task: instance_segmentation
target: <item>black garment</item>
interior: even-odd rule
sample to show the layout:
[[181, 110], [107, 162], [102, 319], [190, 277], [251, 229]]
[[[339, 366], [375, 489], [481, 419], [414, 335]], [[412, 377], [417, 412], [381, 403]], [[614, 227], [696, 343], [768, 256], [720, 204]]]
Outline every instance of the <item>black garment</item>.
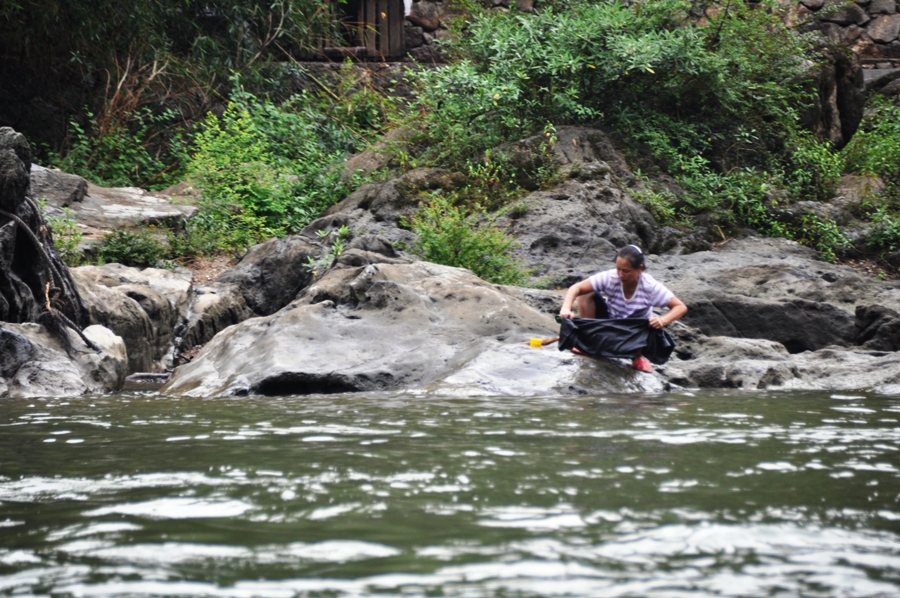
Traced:
[[611, 358], [622, 358], [633, 359], [639, 351], [652, 363], [660, 365], [666, 362], [675, 348], [675, 341], [666, 330], [650, 328], [648, 320], [644, 318], [596, 319], [575, 318], [561, 320], [560, 336], [558, 344], [559, 350], [569, 350], [575, 347], [587, 355]]

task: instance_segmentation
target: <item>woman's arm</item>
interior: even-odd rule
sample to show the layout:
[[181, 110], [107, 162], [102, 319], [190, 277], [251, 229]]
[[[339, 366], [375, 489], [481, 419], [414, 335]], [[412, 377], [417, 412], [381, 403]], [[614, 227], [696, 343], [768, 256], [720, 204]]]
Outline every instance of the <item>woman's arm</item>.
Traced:
[[560, 317], [571, 319], [574, 315], [571, 310], [575, 301], [579, 296], [594, 292], [589, 279], [586, 279], [571, 286], [566, 293], [562, 308], [559, 313]]
[[660, 329], [684, 316], [688, 310], [687, 306], [680, 300], [676, 297], [673, 296], [667, 306], [669, 308], [669, 312], [663, 316], [655, 316], [650, 318], [649, 325], [654, 328]]

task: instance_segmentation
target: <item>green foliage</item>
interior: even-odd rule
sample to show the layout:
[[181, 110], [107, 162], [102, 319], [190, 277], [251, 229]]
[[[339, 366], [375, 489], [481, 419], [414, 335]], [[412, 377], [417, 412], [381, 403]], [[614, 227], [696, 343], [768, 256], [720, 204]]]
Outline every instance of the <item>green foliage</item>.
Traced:
[[900, 184], [900, 105], [883, 96], [876, 95], [872, 99], [860, 128], [843, 151], [848, 168], [865, 175], [882, 177], [885, 181], [895, 184]]
[[[809, 54], [805, 39], [792, 33], [768, 10], [751, 10], [741, 1], [726, 4], [708, 24], [688, 19], [691, 3], [683, 0], [653, 0], [632, 5], [615, 2], [572, 2], [558, 12], [549, 7], [535, 15], [486, 10], [469, 23], [455, 48], [466, 60], [418, 75], [417, 106], [426, 111], [439, 134], [432, 149], [436, 159], [450, 161], [493, 147], [500, 142], [538, 131], [543, 122], [565, 123], [599, 121], [646, 133], [659, 129], [660, 120], [670, 121], [661, 130], [679, 156], [702, 154], [737, 161], [782, 138], [783, 124], [796, 118], [794, 105], [801, 93], [801, 57]], [[740, 132], [757, 130], [760, 134], [756, 141], [740, 140]]]
[[793, 238], [803, 244], [818, 250], [822, 259], [832, 263], [836, 262], [838, 252], [849, 247], [850, 243], [833, 221], [828, 219], [824, 220], [811, 213], [807, 213], [801, 216], [799, 226], [794, 229], [790, 230], [789, 238]]
[[882, 254], [900, 249], [900, 181], [900, 104], [886, 97], [876, 95], [871, 99], [863, 121], [850, 143], [844, 148], [843, 153], [848, 169], [869, 177], [880, 177], [887, 187], [878, 195], [868, 194], [856, 206], [859, 217], [870, 218], [874, 225], [864, 241], [869, 249]]
[[[76, 267], [82, 265], [84, 261], [84, 256], [78, 246], [83, 236], [75, 221], [73, 211], [67, 207], [62, 208], [63, 214], [49, 217], [45, 216], [45, 220], [52, 233], [54, 246], [64, 263], [70, 267]], [[42, 213], [46, 210], [46, 200], [38, 198], [37, 203]]]
[[238, 249], [269, 237], [297, 231], [349, 192], [354, 181], [343, 181], [338, 164], [347, 141], [335, 133], [335, 128], [323, 129], [301, 96], [296, 96], [281, 106], [239, 90], [221, 118], [210, 113], [196, 139], [196, 149], [188, 166], [189, 174], [203, 190], [200, 215], [191, 225], [190, 234], [207, 238], [207, 242], [223, 250]]
[[[105, 123], [87, 111], [87, 116], [91, 121], [91, 128], [87, 130], [74, 120], [70, 124], [71, 149], [64, 156], [48, 151], [50, 165], [64, 171], [79, 175], [101, 186], [138, 186], [151, 189], [162, 189], [178, 181], [184, 174], [187, 141], [183, 128], [173, 125], [177, 120], [177, 115], [172, 109], [166, 109], [156, 114], [146, 107]], [[158, 139], [160, 131], [165, 131], [165, 139]]]
[[875, 225], [867, 238], [867, 245], [873, 250], [893, 252], [900, 248], [900, 218], [891, 214], [883, 207], [876, 211], [872, 218], [875, 223]]
[[129, 266], [140, 267], [146, 267], [153, 266], [167, 255], [166, 247], [156, 236], [153, 230], [136, 230], [116, 229], [105, 234], [98, 249], [98, 259], [101, 264], [110, 263], [118, 263]]
[[527, 280], [529, 274], [509, 253], [515, 245], [514, 239], [494, 225], [494, 220], [477, 206], [471, 208], [454, 204], [451, 198], [437, 193], [431, 202], [421, 207], [408, 223], [419, 238], [411, 250], [429, 261], [452, 266], [466, 268], [485, 280], [498, 284], [521, 285]]
[[836, 236], [831, 223], [806, 223], [812, 230], [801, 231], [778, 218], [779, 209], [799, 199], [825, 198], [831, 193], [844, 168], [843, 157], [801, 127], [801, 114], [810, 103], [809, 66], [802, 61], [816, 55], [810, 37], [789, 30], [776, 3], [753, 9], [741, 0], [705, 3], [707, 18], [693, 18], [695, 5], [686, 0], [653, 0], [637, 3], [570, 1], [545, 4], [539, 14], [477, 10], [475, 18], [464, 25], [451, 49], [463, 58], [459, 62], [417, 74], [416, 108], [425, 115], [422, 160], [461, 169], [471, 158], [505, 142], [537, 133], [546, 121], [557, 124], [593, 122], [615, 130], [636, 156], [647, 156], [687, 190], [681, 196], [644, 185], [632, 193], [664, 224], [687, 225], [697, 214], [710, 214], [712, 223], [726, 229], [750, 226], [769, 234], [791, 236], [818, 248], [831, 260], [844, 241]]
[[316, 257], [309, 256], [307, 264], [304, 267], [316, 277], [323, 271], [331, 267], [338, 256], [341, 255], [346, 247], [346, 242], [350, 235], [350, 229], [343, 224], [339, 229], [333, 230], [319, 230], [317, 233], [320, 239], [325, 245], [325, 249], [321, 254]]

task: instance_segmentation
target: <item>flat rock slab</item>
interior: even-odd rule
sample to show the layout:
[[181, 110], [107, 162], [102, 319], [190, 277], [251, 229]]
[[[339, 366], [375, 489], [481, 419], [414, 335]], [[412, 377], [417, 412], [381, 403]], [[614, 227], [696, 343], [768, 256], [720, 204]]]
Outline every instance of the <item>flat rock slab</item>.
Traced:
[[129, 187], [117, 188], [104, 188], [88, 183], [87, 193], [81, 201], [72, 203], [68, 206], [72, 209], [75, 218], [87, 240], [101, 236], [105, 231], [142, 224], [146, 225], [175, 224], [183, 219], [188, 219], [194, 216], [198, 210], [195, 206], [186, 204], [173, 204], [170, 196], [149, 192], [142, 189]]

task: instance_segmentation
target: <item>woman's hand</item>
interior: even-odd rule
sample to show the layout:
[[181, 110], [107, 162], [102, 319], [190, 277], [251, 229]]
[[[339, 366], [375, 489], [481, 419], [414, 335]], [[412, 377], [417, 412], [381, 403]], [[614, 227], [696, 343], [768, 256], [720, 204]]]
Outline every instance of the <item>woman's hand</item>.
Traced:
[[564, 308], [560, 310], [559, 316], [562, 318], [568, 319], [572, 319], [574, 317], [574, 313], [569, 309]]
[[654, 316], [649, 319], [649, 325], [653, 328], [657, 329], [661, 329], [665, 327], [669, 323], [665, 321], [663, 317]]

